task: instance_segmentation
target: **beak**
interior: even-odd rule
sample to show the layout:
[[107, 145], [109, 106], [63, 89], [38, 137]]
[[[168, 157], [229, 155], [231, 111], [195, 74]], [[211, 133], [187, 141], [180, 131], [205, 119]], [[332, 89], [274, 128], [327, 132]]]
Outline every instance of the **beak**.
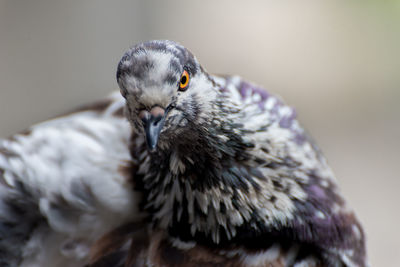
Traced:
[[154, 152], [158, 142], [159, 136], [164, 124], [165, 118], [164, 113], [166, 112], [160, 107], [156, 106], [149, 112], [144, 112], [143, 116], [141, 116], [145, 130], [147, 145], [150, 151]]

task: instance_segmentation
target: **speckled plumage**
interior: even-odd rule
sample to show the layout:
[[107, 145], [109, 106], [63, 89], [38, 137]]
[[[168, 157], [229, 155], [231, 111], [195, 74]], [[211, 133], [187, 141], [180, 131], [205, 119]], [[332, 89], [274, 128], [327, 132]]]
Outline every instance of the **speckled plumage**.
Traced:
[[[63, 237], [47, 244], [59, 247], [71, 240], [73, 244], [83, 244], [91, 251], [81, 255], [79, 262], [93, 267], [108, 266], [367, 266], [364, 233], [352, 210], [348, 207], [339, 190], [333, 174], [317, 147], [297, 121], [295, 111], [269, 92], [236, 76], [219, 77], [208, 74], [188, 50], [172, 41], [151, 41], [133, 47], [124, 55], [118, 67], [117, 79], [126, 103], [124, 113], [131, 126], [121, 117], [122, 99], [114, 95], [99, 108], [91, 107], [35, 127], [27, 136], [19, 135], [8, 141], [3, 141], [0, 152], [1, 188], [6, 190], [1, 204], [12, 209], [7, 199], [14, 197], [25, 200], [16, 210], [30, 205], [30, 212], [25, 224], [16, 224], [16, 230], [23, 229], [23, 235], [9, 234], [0, 243], [0, 252], [19, 259], [5, 245], [18, 235], [18, 253], [39, 244], [33, 234], [39, 228]], [[165, 110], [155, 149], [148, 149], [148, 130], [140, 113], [151, 115], [154, 107]], [[189, 73], [190, 80], [187, 88], [179, 91], [179, 80], [184, 69]], [[51, 167], [42, 182], [43, 167], [28, 163], [35, 158]], [[86, 224], [71, 220], [71, 216], [90, 217]], [[3, 228], [16, 215], [11, 214], [0, 219]], [[65, 266], [74, 266], [77, 262], [65, 260]], [[88, 231], [94, 219], [98, 226]], [[77, 258], [76, 251], [70, 255], [70, 260]], [[56, 146], [58, 154], [51, 150]], [[75, 138], [67, 135], [68, 130]]]
[[[119, 65], [117, 77], [123, 95], [127, 101], [127, 116], [139, 136], [143, 135], [142, 123], [138, 118], [137, 112], [159, 106], [166, 110], [165, 123], [160, 134], [157, 150], [149, 154], [144, 143], [136, 142], [134, 151], [142, 161], [134, 179], [144, 193], [144, 210], [148, 213], [152, 232], [160, 231], [165, 237], [165, 241], [174, 247], [174, 240], [195, 246], [219, 250], [216, 254], [237, 255], [231, 251], [242, 251], [242, 258], [250, 248], [254, 252], [276, 250], [280, 256], [275, 259], [261, 260], [253, 266], [263, 266], [278, 261], [285, 266], [313, 266], [312, 262], [317, 266], [366, 266], [365, 258], [364, 237], [361, 227], [339, 192], [335, 179], [324, 158], [297, 121], [295, 111], [280, 100], [263, 89], [236, 77], [217, 77], [208, 74], [189, 51], [175, 43], [167, 41], [153, 41], [135, 46], [125, 54]], [[177, 87], [181, 72], [188, 71], [191, 79], [187, 90], [180, 92]], [[252, 265], [242, 262], [244, 267]]]

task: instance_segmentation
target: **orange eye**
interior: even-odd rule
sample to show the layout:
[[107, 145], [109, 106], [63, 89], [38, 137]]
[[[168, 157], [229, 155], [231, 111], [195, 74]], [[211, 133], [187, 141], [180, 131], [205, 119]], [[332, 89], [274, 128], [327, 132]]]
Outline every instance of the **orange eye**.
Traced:
[[183, 91], [186, 90], [189, 83], [189, 75], [187, 71], [185, 69], [184, 72], [182, 74], [179, 85], [179, 90]]

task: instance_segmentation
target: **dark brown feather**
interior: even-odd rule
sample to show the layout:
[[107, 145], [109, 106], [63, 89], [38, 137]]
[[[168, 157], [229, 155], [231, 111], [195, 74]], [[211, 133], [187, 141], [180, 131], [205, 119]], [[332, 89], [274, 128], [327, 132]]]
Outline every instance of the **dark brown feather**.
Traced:
[[144, 227], [138, 223], [130, 223], [117, 228], [110, 232], [105, 235], [98, 240], [91, 249], [90, 254], [90, 266], [98, 266], [97, 263], [101, 261], [101, 259], [105, 257], [116, 253], [116, 252], [121, 250], [124, 245], [128, 243], [131, 239], [133, 234]]

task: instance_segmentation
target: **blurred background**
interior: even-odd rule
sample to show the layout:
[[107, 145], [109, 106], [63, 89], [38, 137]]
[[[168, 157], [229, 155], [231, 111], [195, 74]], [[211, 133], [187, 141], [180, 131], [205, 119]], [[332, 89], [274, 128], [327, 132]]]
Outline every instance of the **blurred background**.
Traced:
[[281, 96], [291, 105], [297, 108], [300, 119], [313, 135], [325, 153], [350, 203], [355, 209], [367, 232], [370, 259], [373, 266], [400, 266], [400, 232], [398, 228], [400, 221], [400, 171], [400, 1], [328, 1], [250, 1], [139, 1], [125, 0], [115, 1], [95, 0], [65, 1], [43, 0], [30, 1], [14, 0], [0, 0], [0, 137], [6, 137], [36, 123], [55, 116], [81, 104], [100, 98], [117, 88], [115, 80], [116, 65], [126, 49], [135, 43], [151, 39], [170, 39], [180, 42], [192, 51], [210, 73], [239, 74]]

